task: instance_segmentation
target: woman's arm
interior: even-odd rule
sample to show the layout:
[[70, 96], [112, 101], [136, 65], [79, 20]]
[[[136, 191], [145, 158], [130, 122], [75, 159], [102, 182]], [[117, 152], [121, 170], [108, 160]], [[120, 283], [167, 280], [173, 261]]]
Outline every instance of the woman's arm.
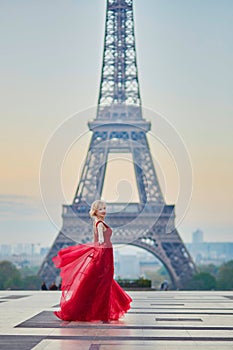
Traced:
[[103, 236], [104, 229], [104, 225], [100, 222], [97, 226], [98, 237], [98, 241], [100, 244], [104, 242], [104, 234]]
[[93, 234], [94, 242], [97, 243], [98, 241], [98, 234], [97, 229], [94, 221], [93, 224]]

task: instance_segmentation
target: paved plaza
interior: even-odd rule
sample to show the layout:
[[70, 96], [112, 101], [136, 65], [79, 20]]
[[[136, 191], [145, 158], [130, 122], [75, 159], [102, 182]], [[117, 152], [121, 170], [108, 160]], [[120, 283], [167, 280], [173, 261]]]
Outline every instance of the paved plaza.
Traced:
[[108, 323], [65, 322], [56, 318], [52, 312], [58, 308], [60, 296], [60, 291], [0, 291], [0, 350], [26, 350], [30, 349], [39, 350], [69, 350], [73, 349], [92, 350], [137, 350], [194, 349], [233, 349], [233, 292], [196, 292], [170, 291], [128, 292], [133, 299], [132, 308], [121, 320]]

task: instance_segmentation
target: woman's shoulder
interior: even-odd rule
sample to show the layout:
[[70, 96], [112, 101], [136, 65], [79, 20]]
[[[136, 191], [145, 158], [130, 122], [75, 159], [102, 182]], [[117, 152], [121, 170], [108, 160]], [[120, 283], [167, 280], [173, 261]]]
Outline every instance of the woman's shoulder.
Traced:
[[103, 221], [101, 220], [97, 220], [96, 222], [95, 220], [95, 224], [96, 228], [99, 224], [102, 225], [103, 225]]
[[105, 221], [99, 220], [95, 222], [96, 228], [99, 224], [106, 227], [108, 227], [108, 225], [104, 222]]

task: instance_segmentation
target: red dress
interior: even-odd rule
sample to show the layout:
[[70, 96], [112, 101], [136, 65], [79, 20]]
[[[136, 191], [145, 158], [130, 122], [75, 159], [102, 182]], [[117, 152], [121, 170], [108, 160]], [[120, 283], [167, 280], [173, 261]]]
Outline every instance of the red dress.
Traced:
[[[61, 269], [60, 273], [62, 280], [62, 294], [60, 302], [60, 310], [53, 313], [62, 320], [71, 321], [95, 321], [100, 320], [104, 321], [117, 320], [126, 313], [130, 306], [131, 298], [119, 285], [113, 278], [114, 273], [113, 250], [111, 240], [112, 231], [109, 226], [102, 222], [107, 229], [103, 232], [104, 238], [104, 243], [100, 244], [97, 242], [72, 246], [60, 250], [57, 255], [52, 259], [55, 265]], [[96, 226], [102, 221], [97, 221]]]

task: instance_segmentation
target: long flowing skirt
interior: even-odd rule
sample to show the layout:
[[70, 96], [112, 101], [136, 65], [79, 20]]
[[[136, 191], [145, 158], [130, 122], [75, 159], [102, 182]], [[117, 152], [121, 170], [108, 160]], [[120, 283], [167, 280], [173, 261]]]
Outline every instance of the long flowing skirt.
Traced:
[[62, 280], [62, 294], [60, 302], [60, 310], [55, 312], [56, 316], [63, 320], [70, 321], [95, 321], [100, 320], [104, 321], [117, 320], [130, 308], [131, 297], [125, 292], [113, 278], [114, 273], [113, 254], [113, 248], [104, 244], [100, 245], [96, 242], [68, 247], [60, 250], [57, 255], [52, 259], [55, 265], [61, 269], [60, 273]]

